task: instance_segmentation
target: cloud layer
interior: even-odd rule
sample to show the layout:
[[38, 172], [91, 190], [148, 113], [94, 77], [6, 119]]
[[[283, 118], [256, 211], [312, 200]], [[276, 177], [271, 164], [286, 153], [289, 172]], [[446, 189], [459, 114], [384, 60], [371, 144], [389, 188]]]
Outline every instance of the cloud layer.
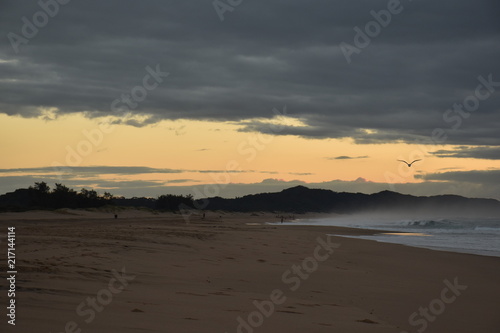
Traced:
[[[287, 106], [291, 116], [301, 120], [304, 126], [286, 126], [277, 134], [319, 138], [351, 138], [360, 143], [412, 142], [430, 137], [436, 127], [445, 130], [447, 144], [500, 146], [500, 84], [471, 112], [453, 110], [453, 105], [465, 103], [481, 83], [478, 77], [500, 82], [500, 20], [500, 4], [492, 0], [424, 1], [401, 1], [401, 11], [358, 53], [353, 54], [349, 65], [339, 45], [343, 42], [355, 45], [355, 26], [364, 31], [366, 24], [375, 20], [371, 11], [378, 13], [387, 8], [388, 1], [300, 1], [296, 0], [246, 1], [225, 14], [222, 22], [210, 1], [179, 0], [167, 1], [95, 0], [73, 1], [52, 9], [53, 17], [27, 37], [26, 20], [32, 23], [42, 9], [38, 3], [7, 0], [0, 3], [0, 26], [3, 36], [0, 46], [0, 112], [27, 117], [45, 115], [50, 118], [69, 113], [84, 112], [90, 117], [117, 116], [117, 123], [127, 113], [140, 117], [122, 121], [129, 125], [144, 126], [165, 119], [233, 120], [242, 123], [242, 130], [267, 132], [268, 124], [262, 120], [274, 117], [271, 109]], [[168, 74], [156, 81], [149, 68]], [[135, 96], [129, 104], [123, 102], [123, 94]], [[122, 101], [118, 109], [112, 105], [116, 99]], [[13, 34], [25, 39], [21, 44]], [[479, 91], [484, 95], [488, 90], [484, 87]]]
[[491, 160], [500, 160], [500, 148], [496, 147], [458, 147], [454, 150], [439, 150], [431, 153], [434, 155], [440, 157], [466, 158], [486, 159]]

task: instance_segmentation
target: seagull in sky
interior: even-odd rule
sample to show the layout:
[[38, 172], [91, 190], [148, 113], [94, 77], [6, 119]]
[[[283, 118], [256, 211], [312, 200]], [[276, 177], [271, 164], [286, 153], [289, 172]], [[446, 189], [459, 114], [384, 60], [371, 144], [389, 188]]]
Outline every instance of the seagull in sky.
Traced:
[[407, 164], [408, 167], [411, 167], [413, 163], [418, 162], [416, 161], [421, 161], [421, 159], [416, 159], [418, 160], [415, 160], [410, 163], [407, 162], [403, 160], [399, 160], [397, 161], [404, 162], [406, 164]]

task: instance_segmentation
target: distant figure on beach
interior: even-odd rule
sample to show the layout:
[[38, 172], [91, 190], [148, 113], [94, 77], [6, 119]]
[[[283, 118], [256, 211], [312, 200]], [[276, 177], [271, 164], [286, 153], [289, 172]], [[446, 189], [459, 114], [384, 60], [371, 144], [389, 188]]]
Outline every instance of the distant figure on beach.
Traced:
[[118, 215], [116, 214], [114, 214], [114, 218], [117, 219], [118, 217]]
[[205, 219], [205, 213], [204, 211], [202, 218], [203, 219]]
[[416, 159], [418, 160], [415, 160], [410, 163], [407, 162], [403, 160], [399, 160], [397, 161], [404, 162], [406, 164], [407, 164], [408, 167], [411, 167], [413, 163], [418, 162], [416, 161], [421, 161], [421, 159]]
[[281, 215], [281, 223], [283, 223], [284, 219], [283, 215], [282, 217]]

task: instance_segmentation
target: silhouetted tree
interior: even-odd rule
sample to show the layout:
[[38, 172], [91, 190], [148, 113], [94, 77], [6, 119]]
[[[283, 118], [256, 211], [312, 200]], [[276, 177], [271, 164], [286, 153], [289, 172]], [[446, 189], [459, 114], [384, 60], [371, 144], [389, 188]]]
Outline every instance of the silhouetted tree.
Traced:
[[91, 200], [95, 200], [98, 199], [98, 193], [94, 190], [88, 190], [84, 188], [82, 188], [80, 192], [80, 195], [84, 198]]
[[106, 201], [110, 201], [112, 200], [116, 198], [112, 195], [112, 194], [108, 192], [104, 192], [103, 199], [108, 200]]
[[78, 196], [77, 192], [61, 184], [57, 183], [55, 189], [52, 191], [51, 196], [52, 208], [78, 208]]
[[181, 204], [184, 208], [184, 206], [193, 207], [193, 195], [174, 195], [169, 194], [169, 195], [160, 195], [156, 201], [156, 209], [172, 211], [179, 211]]
[[28, 188], [30, 198], [32, 202], [31, 201], [31, 206], [33, 206], [37, 208], [41, 208], [46, 207], [49, 203], [49, 199], [50, 187], [44, 182], [35, 182], [35, 185]]
[[99, 197], [98, 193], [94, 190], [88, 190], [84, 188], [82, 188], [80, 192], [79, 194], [78, 192], [78, 206], [82, 208], [99, 207], [105, 205], [106, 201], [103, 198]]
[[43, 194], [48, 194], [50, 191], [50, 187], [46, 184], [48, 183], [42, 182], [35, 182], [35, 186], [33, 188], [34, 190]]

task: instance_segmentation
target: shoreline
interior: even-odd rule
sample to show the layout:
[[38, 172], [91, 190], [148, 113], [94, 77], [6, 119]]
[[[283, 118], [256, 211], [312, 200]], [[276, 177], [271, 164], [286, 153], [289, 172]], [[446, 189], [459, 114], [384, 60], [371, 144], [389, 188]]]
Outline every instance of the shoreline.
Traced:
[[[43, 215], [39, 219], [18, 215], [16, 219], [0, 214], [0, 231], [3, 236], [8, 226], [16, 225], [19, 274], [17, 282], [18, 319], [15, 328], [0, 322], [4, 332], [64, 332], [66, 326], [93, 332], [181, 331], [226, 332], [270, 332], [333, 332], [414, 332], [425, 327], [425, 332], [499, 332], [498, 301], [500, 297], [500, 258], [440, 251], [335, 236], [327, 237], [326, 233], [344, 233], [369, 234], [375, 231], [337, 227], [277, 226], [264, 224], [274, 215], [229, 214], [193, 220], [187, 225], [178, 214], [147, 216], [134, 213], [116, 220], [98, 215], [73, 217], [57, 220]], [[95, 298], [102, 311], [95, 310], [86, 301]], [[328, 242], [340, 245], [328, 253]], [[419, 309], [429, 309], [422, 314]]]
[[[352, 226], [346, 226], [322, 224], [314, 224], [315, 220], [322, 221], [326, 217], [315, 218], [315, 217], [303, 219], [312, 223], [308, 224], [301, 221], [290, 221], [284, 225], [299, 227], [297, 226], [318, 227], [330, 227], [345, 228], [344, 231], [332, 235], [343, 236], [347, 238], [353, 238], [367, 240], [389, 244], [395, 244], [438, 251], [478, 255], [483, 256], [500, 258], [500, 248], [496, 248], [486, 247], [478, 248], [477, 244], [470, 243], [472, 239], [478, 240], [478, 238], [474, 233], [470, 234], [466, 233], [459, 234], [455, 234], [452, 229], [437, 229], [442, 232], [435, 233], [435, 229], [419, 229], [407, 230], [388, 225], [388, 229], [380, 228], [372, 229], [369, 225], [356, 227]], [[455, 240], [457, 245], [462, 241], [469, 241], [469, 247], [450, 246], [450, 243], [444, 244], [437, 242], [411, 242], [422, 237], [430, 237], [429, 240], [444, 235], [452, 236], [458, 235], [463, 238]], [[492, 237], [497, 235], [486, 234], [480, 236]], [[280, 225], [282, 224], [274, 222], [269, 225]], [[449, 239], [444, 238], [440, 240], [448, 241]], [[475, 228], [463, 230], [471, 230], [475, 231]], [[362, 229], [364, 232], [357, 232]], [[472, 247], [471, 244], [477, 245]]]

